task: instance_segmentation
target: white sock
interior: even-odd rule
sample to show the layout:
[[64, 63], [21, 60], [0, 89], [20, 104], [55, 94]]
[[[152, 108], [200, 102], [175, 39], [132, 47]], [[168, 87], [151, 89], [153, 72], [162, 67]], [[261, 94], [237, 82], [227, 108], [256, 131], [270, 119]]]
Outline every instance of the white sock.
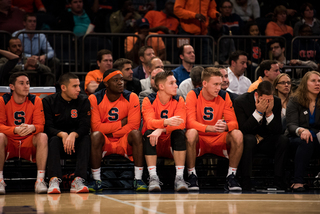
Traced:
[[37, 170], [37, 180], [40, 179], [44, 179], [45, 175], [45, 170]]
[[238, 168], [229, 167], [227, 177], [233, 173], [235, 175], [236, 175], [237, 169]]
[[176, 178], [178, 176], [182, 176], [183, 177], [184, 168], [186, 167], [183, 166], [175, 166], [176, 170]]
[[0, 179], [3, 179], [3, 171], [0, 171]]
[[154, 175], [157, 175], [156, 168], [156, 166], [149, 166], [148, 169], [149, 175], [150, 177]]
[[97, 169], [91, 169], [91, 170], [93, 177], [94, 180], [101, 180], [100, 173], [101, 175], [101, 167]]
[[198, 175], [196, 173], [195, 167], [191, 168], [188, 168], [188, 176], [190, 176], [193, 172], [194, 175]]
[[138, 167], [134, 166], [135, 178], [137, 180], [142, 180], [143, 168], [144, 167]]

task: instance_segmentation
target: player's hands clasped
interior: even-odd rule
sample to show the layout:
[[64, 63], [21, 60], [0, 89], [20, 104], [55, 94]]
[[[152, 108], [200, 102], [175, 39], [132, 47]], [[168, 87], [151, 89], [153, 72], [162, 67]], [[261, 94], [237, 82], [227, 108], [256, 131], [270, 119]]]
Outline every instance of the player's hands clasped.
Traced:
[[181, 116], [174, 116], [170, 118], [164, 120], [164, 126], [170, 125], [171, 126], [178, 126], [185, 121], [181, 118], [179, 117]]

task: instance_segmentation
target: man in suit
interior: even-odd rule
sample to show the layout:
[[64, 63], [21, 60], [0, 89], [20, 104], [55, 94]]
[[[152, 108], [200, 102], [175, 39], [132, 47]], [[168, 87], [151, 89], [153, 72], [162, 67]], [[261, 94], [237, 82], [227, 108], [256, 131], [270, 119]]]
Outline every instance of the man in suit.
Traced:
[[252, 190], [250, 178], [252, 171], [252, 161], [254, 153], [264, 153], [268, 155], [274, 156], [274, 166], [275, 164], [274, 172], [275, 176], [274, 185], [278, 188], [283, 189], [285, 188], [285, 184], [283, 180], [284, 168], [284, 164], [287, 148], [289, 141], [287, 137], [281, 134], [282, 127], [281, 118], [281, 100], [273, 95], [273, 85], [268, 81], [261, 82], [256, 91], [245, 93], [237, 98], [234, 102], [234, 107], [240, 129], [243, 134], [243, 139], [244, 145], [242, 157], [240, 165], [242, 177], [242, 186], [244, 190]]

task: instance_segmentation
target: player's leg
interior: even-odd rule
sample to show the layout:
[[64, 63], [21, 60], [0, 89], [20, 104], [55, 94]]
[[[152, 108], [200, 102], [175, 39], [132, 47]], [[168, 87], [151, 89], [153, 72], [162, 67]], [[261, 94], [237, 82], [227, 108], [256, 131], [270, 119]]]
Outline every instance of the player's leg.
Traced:
[[135, 175], [134, 182], [134, 189], [137, 191], [146, 191], [147, 189], [147, 185], [143, 182], [142, 178], [143, 170], [144, 159], [143, 152], [143, 141], [141, 132], [137, 130], [132, 130], [129, 134], [127, 138], [128, 144], [133, 147], [132, 148], [132, 152], [134, 163], [134, 177]]
[[226, 142], [229, 147], [230, 147], [229, 156], [229, 166], [225, 188], [226, 190], [237, 191], [241, 191], [242, 189], [236, 178], [235, 178], [238, 166], [242, 155], [243, 149], [243, 136], [241, 131], [239, 130], [234, 130], [230, 132], [229, 132], [226, 137]]
[[84, 182], [87, 178], [87, 170], [89, 159], [91, 142], [90, 144], [90, 137], [89, 135], [85, 135], [80, 138], [77, 138], [75, 142], [75, 148], [76, 162], [75, 177], [73, 181], [72, 182], [70, 192], [77, 193], [85, 193], [89, 192], [89, 191], [88, 187], [84, 184]]
[[8, 140], [5, 134], [1, 133], [0, 134], [0, 194], [5, 194], [5, 183], [3, 177], [3, 170], [5, 159], [5, 154], [6, 148], [8, 141]]
[[157, 154], [156, 145], [154, 146], [153, 147], [150, 143], [150, 138], [148, 137], [147, 136], [151, 134], [153, 131], [154, 130], [148, 130], [144, 133], [143, 140], [144, 151], [146, 162], [148, 167], [149, 177], [149, 182], [148, 191], [161, 191], [160, 185], [160, 181], [156, 170]]
[[186, 152], [186, 139], [185, 132], [182, 130], [173, 130], [171, 134], [171, 147], [172, 147], [175, 164], [176, 170], [176, 175], [174, 185], [175, 190], [178, 191], [188, 191], [188, 186], [185, 182], [183, 178], [183, 174], [185, 166]]
[[186, 132], [187, 143], [186, 144], [186, 162], [188, 173], [188, 185], [189, 185], [188, 189], [196, 191], [199, 190], [198, 180], [195, 168], [196, 156], [197, 156], [196, 151], [197, 144], [199, 140], [199, 138], [198, 131], [195, 129], [188, 129]]
[[64, 149], [62, 140], [59, 136], [54, 136], [49, 139], [48, 144], [48, 161], [47, 159], [48, 165], [48, 172], [49, 184], [48, 193], [50, 194], [54, 193], [59, 194], [61, 193], [59, 185], [60, 185], [62, 177], [62, 174], [60, 160], [60, 154], [63, 150]]
[[91, 151], [90, 158], [92, 175], [94, 180], [88, 185], [90, 191], [94, 192], [97, 191], [102, 191], [101, 172], [101, 163], [102, 157], [103, 147], [105, 143], [105, 138], [104, 134], [98, 131], [91, 133]]
[[[37, 133], [39, 134], [34, 135], [32, 141], [33, 139], [33, 144], [36, 148], [36, 162], [38, 171], [37, 176], [37, 180], [35, 186], [35, 192], [38, 193], [47, 193], [47, 187], [45, 182], [44, 181], [46, 164], [47, 160], [48, 152], [48, 138], [46, 134], [44, 133]], [[27, 140], [29, 139], [24, 139]]]

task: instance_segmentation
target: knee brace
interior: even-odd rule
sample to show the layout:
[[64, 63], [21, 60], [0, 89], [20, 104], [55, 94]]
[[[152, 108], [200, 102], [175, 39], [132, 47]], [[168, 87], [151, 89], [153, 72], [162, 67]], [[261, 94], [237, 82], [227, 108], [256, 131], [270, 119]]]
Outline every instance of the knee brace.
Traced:
[[156, 146], [152, 146], [150, 143], [150, 138], [148, 137], [147, 136], [151, 134], [154, 130], [148, 130], [144, 133], [143, 140], [143, 145], [144, 151], [144, 155], [157, 155], [157, 153]]
[[178, 130], [176, 130], [172, 131], [171, 136], [171, 146], [173, 151], [185, 151], [186, 149], [186, 142], [185, 131], [180, 129]]

